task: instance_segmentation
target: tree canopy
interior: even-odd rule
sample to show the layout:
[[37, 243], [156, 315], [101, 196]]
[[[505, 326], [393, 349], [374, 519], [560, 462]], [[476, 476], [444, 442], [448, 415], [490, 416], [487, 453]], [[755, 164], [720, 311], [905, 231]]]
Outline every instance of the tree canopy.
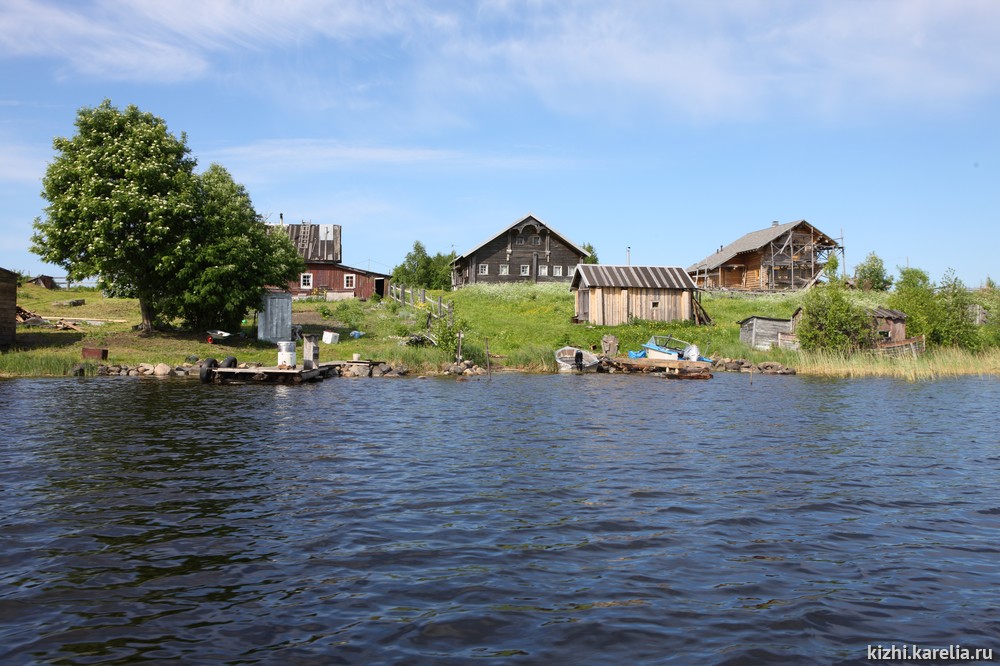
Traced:
[[808, 291], [803, 302], [802, 319], [796, 331], [797, 336], [803, 349], [848, 353], [872, 346], [874, 342], [874, 331], [871, 317], [865, 309], [853, 303], [840, 282], [833, 279], [829, 284], [816, 286]]
[[585, 257], [581, 260], [581, 263], [588, 264], [599, 264], [599, 261], [597, 253], [592, 244], [588, 243], [584, 243], [580, 248], [589, 253], [589, 255]]
[[84, 107], [77, 112], [75, 136], [54, 138], [53, 145], [57, 155], [47, 169], [41, 194], [49, 203], [35, 223], [31, 250], [47, 261], [63, 267], [72, 281], [96, 276], [100, 287], [114, 294], [138, 297], [143, 328], [150, 329], [158, 319], [182, 316], [199, 325], [238, 321], [236, 310], [259, 303], [265, 282], [280, 283], [300, 265], [292, 262], [290, 241], [270, 240], [246, 193], [218, 166], [198, 177], [184, 134], [178, 137], [169, 132], [164, 120], [130, 105], [122, 112], [106, 100], [96, 108]]
[[392, 279], [395, 283], [408, 286], [448, 290], [451, 285], [451, 263], [455, 256], [454, 251], [448, 254], [436, 253], [433, 257], [428, 254], [423, 243], [415, 241], [412, 249], [405, 257], [403, 263], [393, 268]]
[[864, 261], [855, 267], [855, 283], [858, 288], [867, 291], [888, 291], [893, 282], [893, 277], [887, 274], [883, 260], [875, 253], [871, 252], [867, 256]]

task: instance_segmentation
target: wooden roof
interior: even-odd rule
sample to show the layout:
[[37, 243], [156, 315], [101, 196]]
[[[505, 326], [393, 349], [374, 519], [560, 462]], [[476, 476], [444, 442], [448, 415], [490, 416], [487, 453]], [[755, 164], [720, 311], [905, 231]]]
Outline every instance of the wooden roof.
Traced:
[[456, 263], [465, 258], [473, 254], [481, 248], [497, 238], [507, 233], [512, 229], [517, 228], [522, 228], [526, 226], [532, 226], [544, 228], [552, 235], [557, 237], [568, 247], [574, 250], [582, 257], [590, 256], [589, 253], [569, 240], [566, 236], [554, 229], [554, 228], [533, 215], [529, 214], [506, 227], [483, 242], [479, 244], [462, 254], [457, 256], [451, 263]]
[[774, 224], [764, 229], [748, 233], [730, 244], [725, 246], [715, 253], [687, 268], [688, 273], [709, 270], [713, 270], [735, 258], [737, 255], [758, 250], [787, 232], [799, 226], [804, 225], [816, 233], [821, 240], [834, 247], [838, 247], [837, 243], [827, 235], [817, 229], [805, 220], [800, 220], [783, 224]]
[[274, 226], [273, 230], [280, 230], [286, 234], [302, 258], [307, 262], [341, 262], [341, 225], [325, 225], [306, 223]]
[[585, 289], [596, 287], [639, 288], [681, 290], [696, 290], [697, 288], [689, 274], [683, 269], [679, 267], [653, 266], [621, 266], [594, 264], [578, 264], [571, 282], [571, 289]]

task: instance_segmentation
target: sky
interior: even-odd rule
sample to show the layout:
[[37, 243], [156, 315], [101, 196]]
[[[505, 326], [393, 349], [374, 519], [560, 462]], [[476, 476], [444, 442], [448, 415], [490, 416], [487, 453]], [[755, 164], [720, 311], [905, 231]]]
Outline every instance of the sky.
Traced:
[[892, 274], [901, 266], [922, 268], [937, 282], [950, 270], [972, 288], [1000, 275], [1000, 3], [993, 0], [708, 0], [479, 0], [156, 0], [1, 0], [0, 22], [0, 267], [34, 274], [65, 275], [30, 252], [33, 219], [46, 214], [41, 181], [54, 156], [53, 138], [73, 136], [77, 111], [108, 99], [121, 110], [132, 104], [165, 120], [171, 133], [185, 136], [200, 171], [218, 162], [246, 187], [258, 212], [267, 220], [342, 225], [343, 263], [388, 274], [420, 240], [430, 253], [466, 252], [530, 213], [578, 245], [592, 244], [602, 264], [689, 266], [750, 231], [801, 218], [842, 242], [849, 271], [874, 251]]

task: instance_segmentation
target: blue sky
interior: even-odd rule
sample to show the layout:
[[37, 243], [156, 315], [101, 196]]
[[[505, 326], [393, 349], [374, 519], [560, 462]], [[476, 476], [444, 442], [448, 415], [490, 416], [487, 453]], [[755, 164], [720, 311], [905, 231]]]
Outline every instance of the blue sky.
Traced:
[[531, 212], [579, 244], [593, 243], [602, 263], [631, 263], [688, 266], [742, 235], [772, 223], [803, 219], [844, 242], [849, 269], [875, 251], [892, 271], [906, 264], [926, 269], [935, 281], [950, 267], [971, 287], [1000, 276], [996, 248], [1000, 235], [1000, 5], [992, 0], [643, 1], [569, 0], [367, 1], [98, 0], [91, 2], [4, 0], [0, 6], [0, 267], [62, 276], [29, 252], [32, 219], [42, 214], [41, 182], [56, 136], [72, 136], [77, 109], [109, 99], [120, 108], [133, 104], [164, 119], [174, 134], [185, 133], [200, 170], [217, 161], [248, 189], [258, 211], [270, 221], [342, 224], [345, 264], [389, 272], [420, 239], [430, 252], [465, 251]]

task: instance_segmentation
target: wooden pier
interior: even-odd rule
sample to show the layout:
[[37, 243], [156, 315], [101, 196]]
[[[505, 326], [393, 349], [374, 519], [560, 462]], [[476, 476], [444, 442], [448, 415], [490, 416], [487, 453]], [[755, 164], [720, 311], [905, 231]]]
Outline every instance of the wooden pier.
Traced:
[[370, 365], [370, 361], [332, 361], [321, 363], [312, 368], [298, 367], [259, 366], [255, 367], [202, 367], [201, 379], [205, 383], [252, 382], [269, 383], [283, 383], [300, 384], [305, 382], [320, 381], [331, 376], [339, 376], [342, 367], [361, 363]]
[[662, 373], [664, 377], [675, 379], [711, 379], [712, 375], [710, 371], [712, 366], [711, 362], [667, 359], [615, 357], [609, 360], [609, 365], [624, 371], [649, 373], [653, 372]]

